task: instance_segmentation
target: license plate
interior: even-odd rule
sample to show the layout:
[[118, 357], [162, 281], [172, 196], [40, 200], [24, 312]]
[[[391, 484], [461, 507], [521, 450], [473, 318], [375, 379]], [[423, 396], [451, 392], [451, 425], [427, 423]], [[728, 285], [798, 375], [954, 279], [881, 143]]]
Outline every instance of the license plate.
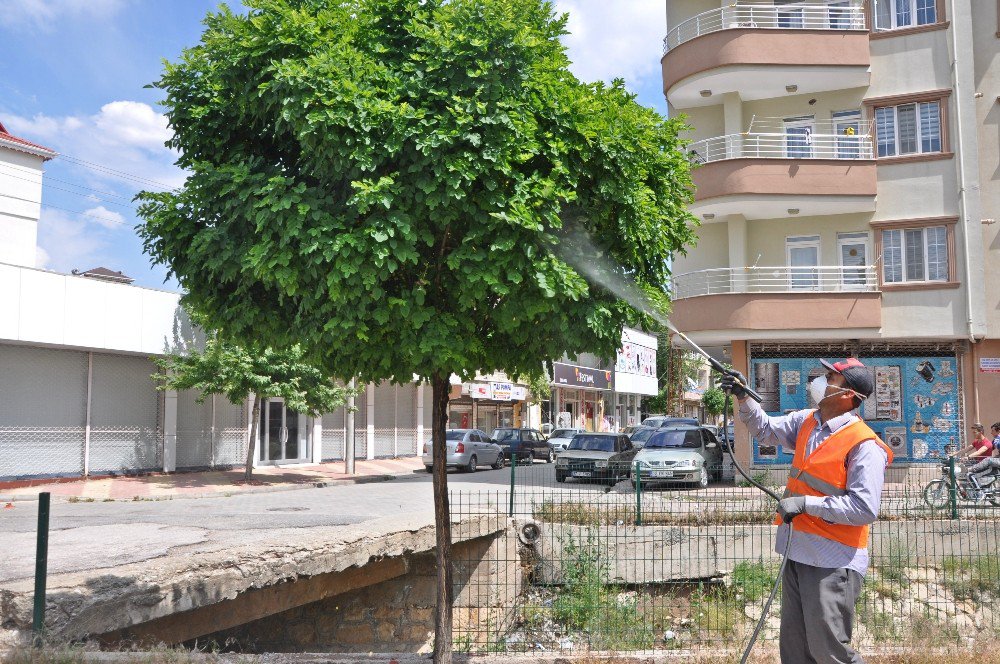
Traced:
[[588, 471], [573, 471], [571, 474], [572, 477], [591, 477], [592, 473]]
[[674, 475], [673, 471], [667, 471], [657, 470], [651, 472], [651, 477], [658, 478], [672, 478]]

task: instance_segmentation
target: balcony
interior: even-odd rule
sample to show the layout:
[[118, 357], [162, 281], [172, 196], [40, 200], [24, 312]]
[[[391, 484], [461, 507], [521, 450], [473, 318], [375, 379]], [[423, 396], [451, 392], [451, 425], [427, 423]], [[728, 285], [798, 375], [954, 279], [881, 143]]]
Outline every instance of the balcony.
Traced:
[[844, 267], [840, 266], [793, 267], [781, 266], [708, 269], [674, 276], [672, 294], [673, 303], [672, 322], [685, 333], [695, 333], [698, 343], [727, 343], [733, 339], [772, 338], [776, 336], [792, 339], [809, 338], [810, 334], [829, 339], [874, 332], [881, 327], [881, 298], [875, 266]]
[[870, 54], [865, 12], [862, 6], [834, 7], [823, 4], [807, 5], [736, 5], [704, 12], [678, 24], [665, 37], [661, 62], [665, 96], [676, 109], [721, 104], [721, 94], [738, 91], [744, 101], [780, 97], [792, 90], [799, 94], [864, 87], [870, 83]]
[[692, 213], [707, 220], [739, 213], [749, 219], [770, 219], [794, 216], [816, 216], [874, 211], [877, 186], [876, 165], [870, 128], [860, 127], [863, 133], [816, 133], [800, 127], [777, 132], [735, 134], [707, 139], [689, 144], [689, 157], [698, 167], [691, 173], [696, 190]]

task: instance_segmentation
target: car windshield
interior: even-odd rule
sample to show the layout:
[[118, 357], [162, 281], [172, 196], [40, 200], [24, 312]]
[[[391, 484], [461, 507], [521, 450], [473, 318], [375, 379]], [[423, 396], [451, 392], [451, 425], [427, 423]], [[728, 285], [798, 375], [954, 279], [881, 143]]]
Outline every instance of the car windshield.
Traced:
[[576, 430], [568, 429], [557, 429], [552, 432], [550, 438], [569, 438], [573, 436]]
[[663, 418], [648, 418], [642, 422], [642, 426], [657, 427], [664, 421]]
[[581, 450], [592, 451], [613, 452], [615, 440], [612, 436], [603, 436], [579, 434], [573, 437], [569, 450]]
[[650, 437], [657, 430], [644, 428], [645, 429], [640, 429], [631, 434], [631, 442], [643, 442], [647, 441]]
[[651, 436], [644, 446], [645, 449], [658, 448], [701, 448], [701, 434], [699, 430], [669, 430], [657, 432], [655, 436]]
[[513, 429], [498, 429], [494, 430], [492, 438], [499, 442], [517, 441], [517, 431]]

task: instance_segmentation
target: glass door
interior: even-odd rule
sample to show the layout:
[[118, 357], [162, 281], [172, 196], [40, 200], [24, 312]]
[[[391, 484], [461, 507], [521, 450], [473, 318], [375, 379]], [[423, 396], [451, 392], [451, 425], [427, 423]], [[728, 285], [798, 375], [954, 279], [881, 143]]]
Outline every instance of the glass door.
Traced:
[[868, 282], [868, 233], [864, 232], [838, 234], [838, 251], [842, 273], [842, 284], [845, 290], [863, 290]]
[[283, 400], [275, 398], [263, 400], [261, 418], [260, 462], [265, 463], [278, 463], [301, 460], [305, 451], [304, 441], [300, 439], [300, 433], [305, 431], [300, 421], [301, 417], [297, 412], [287, 408]]
[[786, 255], [789, 268], [789, 287], [793, 290], [819, 290], [819, 275], [816, 269], [819, 265], [820, 245], [820, 236], [800, 236], [786, 238]]
[[[803, 27], [803, 8], [794, 4], [799, 0], [775, 0], [775, 4], [781, 8], [776, 10], [777, 28], [797, 28], [799, 29]], [[782, 7], [784, 5], [789, 5], [786, 7]]]
[[860, 157], [861, 133], [861, 114], [859, 110], [852, 110], [832, 113], [836, 137], [836, 158], [841, 159], [856, 159]]
[[810, 116], [790, 118], [784, 120], [785, 130], [786, 156], [790, 158], [809, 158], [813, 156], [813, 148], [814, 118]]

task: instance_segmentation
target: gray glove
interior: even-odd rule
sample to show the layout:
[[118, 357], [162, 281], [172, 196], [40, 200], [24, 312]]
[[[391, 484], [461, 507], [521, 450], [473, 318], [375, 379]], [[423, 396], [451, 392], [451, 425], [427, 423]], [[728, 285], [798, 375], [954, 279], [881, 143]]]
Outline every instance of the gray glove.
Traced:
[[777, 513], [782, 519], [784, 523], [790, 523], [795, 516], [805, 513], [806, 502], [804, 496], [785, 498], [779, 501], [777, 508]]
[[743, 374], [735, 370], [731, 370], [722, 375], [720, 382], [721, 389], [732, 394], [738, 398], [744, 398], [747, 394], [745, 387], [747, 380]]

